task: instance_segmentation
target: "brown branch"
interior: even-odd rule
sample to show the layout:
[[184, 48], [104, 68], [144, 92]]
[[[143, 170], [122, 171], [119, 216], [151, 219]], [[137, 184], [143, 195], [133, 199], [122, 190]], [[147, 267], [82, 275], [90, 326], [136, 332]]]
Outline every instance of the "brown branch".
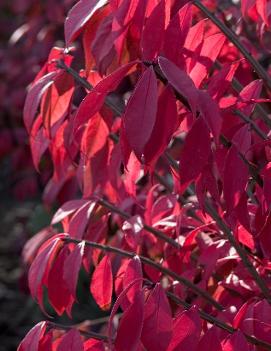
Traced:
[[[241, 259], [248, 270], [257, 283], [260, 289], [267, 300], [271, 305], [271, 299], [270, 295], [269, 290], [265, 283], [259, 275], [257, 271], [250, 261], [245, 251], [239, 244], [235, 239], [230, 229], [222, 219], [220, 218], [215, 209], [210, 203], [206, 203], [206, 209], [210, 212], [208, 212], [226, 236], [238, 253]], [[177, 248], [180, 248], [180, 245], [174, 240], [156, 229], [144, 224], [144, 229], [150, 232], [161, 239], [167, 242], [171, 245]], [[64, 69], [74, 77], [81, 84], [88, 89], [92, 88], [88, 82], [84, 78], [80, 77], [76, 71], [67, 66], [63, 62], [59, 62], [59, 67]], [[99, 200], [99, 202], [102, 206], [106, 207], [111, 211], [117, 213], [125, 219], [129, 219], [130, 215], [111, 204], [105, 200]], [[177, 170], [180, 170], [175, 160], [171, 159], [172, 166]], [[253, 175], [259, 183], [259, 185], [262, 185], [262, 180], [257, 178], [261, 176], [257, 173], [256, 178], [254, 172]], [[249, 162], [243, 157], [243, 161], [247, 163], [247, 164], [251, 173], [251, 166]]]
[[[66, 65], [62, 60], [58, 60], [57, 65], [60, 68], [64, 70], [72, 76], [76, 82], [89, 91], [93, 90], [93, 86], [84, 78], [79, 75], [77, 71], [76, 71], [72, 68]], [[111, 98], [110, 96], [107, 96], [105, 100], [105, 104], [117, 115], [120, 116], [123, 112], [114, 102]]]
[[[269, 116], [267, 111], [263, 108], [261, 104], [257, 103], [255, 103], [255, 110], [258, 114], [258, 117], [263, 120], [266, 124], [267, 126], [271, 127], [271, 120]], [[234, 90], [238, 93], [244, 88], [242, 84], [238, 81], [238, 79], [234, 77], [232, 80], [232, 86]], [[218, 60], [215, 62], [215, 66], [217, 69], [221, 69], [222, 67], [222, 66]]]
[[47, 321], [47, 323], [51, 329], [52, 328], [62, 330], [70, 330], [74, 328], [76, 328], [80, 333], [81, 334], [89, 338], [93, 338], [97, 340], [104, 341], [108, 342], [108, 337], [105, 335], [100, 334], [95, 332], [89, 331], [84, 331], [77, 328], [75, 324], [75, 327], [74, 325], [68, 326], [56, 323], [49, 321]]
[[[222, 311], [225, 308], [215, 300], [213, 298], [208, 292], [200, 288], [196, 285], [187, 279], [170, 270], [158, 263], [144, 256], [138, 255], [132, 252], [126, 251], [122, 249], [98, 243], [84, 240], [86, 245], [107, 252], [111, 252], [126, 258], [133, 258], [137, 255], [143, 263], [156, 269], [157, 270], [179, 282], [185, 286], [190, 289], [196, 294], [202, 297], [218, 310]], [[82, 242], [82, 240], [71, 238], [63, 238], [62, 240], [69, 243], [73, 243], [78, 244]]]
[[[205, 204], [205, 208], [208, 213], [211, 217], [216, 222], [218, 226], [227, 238], [236, 251], [239, 255], [244, 265], [247, 269], [256, 282], [258, 286], [269, 303], [271, 305], [271, 298], [269, 289], [263, 279], [261, 278], [256, 269], [251, 262], [246, 252], [243, 248], [235, 238], [230, 228], [219, 215], [213, 205], [206, 199]], [[175, 160], [171, 158], [171, 161], [175, 168], [175, 169], [179, 169], [177, 164]]]
[[219, 215], [215, 208], [212, 206], [208, 200], [205, 201], [205, 207], [210, 216], [215, 220], [218, 226], [222, 231], [225, 235], [231, 244], [235, 249], [240, 257], [243, 263], [255, 281], [262, 292], [267, 301], [271, 304], [271, 298], [269, 289], [265, 282], [258, 273], [256, 269], [250, 260], [245, 250], [239, 243], [235, 238], [231, 230], [228, 226]]
[[[200, 309], [199, 310], [200, 318], [232, 334], [238, 330], [231, 326]], [[124, 257], [133, 258], [136, 254], [125, 251], [117, 248], [95, 243], [93, 242], [85, 241], [86, 245], [107, 251], [112, 252], [119, 254]], [[271, 344], [268, 343], [260, 339], [251, 336], [244, 333], [244, 335], [249, 343], [262, 347], [268, 350], [271, 350]], [[168, 291], [166, 292], [167, 296], [173, 300], [176, 304], [181, 305], [188, 311], [192, 306], [192, 305], [181, 299], [174, 294]], [[78, 329], [81, 334], [87, 337], [92, 338], [103, 341], [108, 341], [108, 337], [94, 332], [89, 331], [85, 331]], [[65, 330], [69, 330], [77, 326], [67, 326], [48, 321], [50, 322], [47, 322], [52, 328]], [[94, 324], [107, 322], [109, 317], [93, 320]], [[65, 239], [66, 242], [80, 243], [81, 241], [77, 239]], [[156, 268], [160, 271], [160, 265], [152, 261], [154, 263]], [[139, 256], [142, 262], [147, 258]], [[158, 265], [159, 267], [156, 267]]]
[[258, 134], [258, 136], [264, 140], [268, 140], [268, 136], [262, 131], [252, 119], [246, 116], [243, 112], [239, 110], [235, 110], [234, 113], [235, 114], [239, 116], [242, 120], [249, 124], [254, 131]]
[[[163, 232], [156, 229], [144, 223], [143, 224], [143, 228], [147, 231], [151, 233], [156, 237], [166, 242], [177, 249], [181, 249], [181, 245], [176, 241], [163, 233]], [[119, 214], [121, 217], [127, 220], [131, 218], [132, 216], [126, 212], [120, 209], [113, 204], [104, 199], [99, 199], [98, 202], [100, 205], [108, 209], [113, 213]]]
[[[199, 314], [201, 318], [202, 319], [232, 334], [238, 331], [236, 329], [222, 321], [216, 318], [200, 309], [199, 310]], [[268, 343], [263, 340], [256, 338], [245, 333], [243, 333], [248, 342], [254, 345], [260, 346], [268, 350], [271, 350], [271, 344]], [[175, 303], [181, 305], [187, 310], [188, 310], [193, 306], [183, 300], [182, 300], [171, 292], [167, 292], [167, 296], [172, 299]]]

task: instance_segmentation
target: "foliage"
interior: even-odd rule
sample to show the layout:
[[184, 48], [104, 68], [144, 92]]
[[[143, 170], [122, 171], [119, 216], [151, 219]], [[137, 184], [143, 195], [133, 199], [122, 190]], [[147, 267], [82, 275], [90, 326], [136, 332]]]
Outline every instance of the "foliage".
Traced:
[[[69, 12], [64, 25], [66, 48], [53, 47], [48, 59], [29, 89], [24, 108], [24, 122], [29, 135], [33, 160], [38, 171], [45, 152], [50, 154], [53, 170], [43, 196], [47, 203], [63, 202], [52, 220], [52, 226], [37, 234], [27, 245], [24, 256], [31, 265], [29, 271], [29, 286], [33, 297], [44, 311], [44, 291], [57, 314], [68, 314], [72, 319], [72, 308], [77, 298], [78, 275], [82, 268], [89, 274], [89, 290], [101, 310], [110, 311], [110, 317], [98, 334], [91, 329], [58, 325], [50, 321], [41, 322], [32, 329], [21, 343], [18, 350], [65, 350], [168, 351], [217, 350], [226, 351], [271, 349], [270, 328], [270, 258], [271, 254], [270, 231], [270, 185], [269, 92], [271, 85], [267, 64], [271, 5], [269, 1], [242, 1], [241, 6], [217, 1], [81, 0]], [[54, 226], [60, 223], [62, 228], [61, 232]], [[84, 63], [80, 60], [83, 49]]]
[[28, 140], [28, 136], [22, 122], [22, 113], [26, 92], [26, 87], [31, 83], [42, 66], [46, 62], [49, 51], [58, 39], [59, 43], [63, 37], [62, 28], [66, 13], [75, 0], [60, 1], [26, 0], [2, 0], [0, 4], [0, 19], [1, 23], [0, 46], [0, 58], [1, 62], [0, 75], [0, 107], [1, 111], [0, 126], [0, 156], [1, 168], [7, 171], [1, 178], [1, 184], [4, 190], [8, 190], [8, 195], [12, 194], [17, 199], [22, 201], [37, 196], [50, 176], [48, 168], [44, 168], [39, 177], [33, 167]]

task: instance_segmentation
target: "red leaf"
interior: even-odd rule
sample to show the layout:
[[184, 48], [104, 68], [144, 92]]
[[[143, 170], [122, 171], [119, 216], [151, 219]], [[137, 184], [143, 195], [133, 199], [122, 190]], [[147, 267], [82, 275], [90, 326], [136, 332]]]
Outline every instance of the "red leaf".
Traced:
[[46, 330], [46, 326], [47, 322], [40, 322], [30, 330], [23, 340], [21, 342], [19, 346], [17, 351], [38, 351], [39, 349], [39, 343], [43, 336]]
[[220, 196], [219, 193], [218, 187], [217, 180], [214, 174], [213, 167], [212, 163], [209, 160], [209, 162], [204, 168], [200, 175], [196, 181], [196, 194], [198, 198], [199, 204], [203, 210], [205, 207], [205, 194], [207, 190], [215, 200], [219, 203]]
[[217, 143], [218, 143], [222, 125], [222, 119], [218, 105], [216, 101], [212, 99], [208, 93], [204, 91], [199, 91], [199, 110], [202, 116], [207, 124], [215, 139]]
[[53, 217], [52, 221], [51, 222], [52, 225], [58, 223], [71, 214], [89, 202], [88, 200], [73, 200], [66, 202], [64, 205], [59, 208]]
[[34, 122], [32, 128], [30, 136], [30, 144], [33, 162], [35, 167], [37, 171], [39, 171], [39, 167], [40, 159], [47, 149], [50, 143], [48, 139], [45, 134], [45, 131], [43, 127], [41, 127], [42, 123], [42, 119], [40, 114]]
[[107, 141], [108, 135], [109, 135], [109, 131], [108, 127], [106, 123], [99, 113], [97, 113], [90, 118], [88, 122], [82, 138], [81, 145], [81, 152], [85, 155], [85, 159], [89, 159], [95, 155], [99, 151], [103, 148]]
[[163, 92], [159, 98], [158, 105], [157, 115], [155, 125], [152, 132], [151, 136], [148, 142], [145, 147], [144, 152], [146, 164], [152, 164], [159, 158], [166, 148], [171, 140], [172, 136], [176, 129], [178, 120], [176, 102], [175, 97], [170, 87], [166, 87], [166, 88]]
[[241, 3], [241, 9], [243, 17], [246, 17], [247, 16], [249, 11], [255, 4], [255, 1], [257, 0], [242, 0]]
[[144, 153], [144, 148], [150, 137], [155, 123], [157, 107], [157, 102], [158, 98], [157, 93], [157, 82], [155, 74], [152, 67], [150, 67], [144, 72], [136, 86], [134, 91], [129, 100], [123, 119], [125, 133], [129, 143], [140, 161]]
[[61, 72], [55, 79], [53, 83], [47, 90], [43, 98], [41, 106], [41, 113], [43, 121], [44, 126], [50, 136], [51, 133], [51, 127], [56, 123], [66, 114], [71, 101], [72, 96], [74, 91], [74, 81], [72, 76], [65, 72]]
[[204, 79], [205, 79], [209, 71], [220, 52], [224, 44], [225, 40], [225, 36], [221, 33], [217, 33], [209, 36], [204, 40], [203, 45], [199, 54], [199, 57], [196, 64], [190, 72], [190, 76], [194, 82], [196, 87], [199, 87]]
[[136, 185], [137, 181], [140, 177], [141, 173], [141, 168], [142, 168], [141, 164], [132, 151], [130, 155], [128, 162], [125, 169], [125, 176], [124, 183], [126, 190], [128, 194], [134, 197], [136, 197]]
[[251, 135], [250, 128], [248, 124], [246, 124], [237, 131], [234, 135], [232, 142], [236, 147], [238, 151], [244, 155], [248, 154], [247, 153], [247, 152], [251, 146]]
[[100, 110], [104, 103], [105, 98], [108, 93], [114, 91], [118, 86], [122, 80], [132, 69], [139, 61], [136, 60], [124, 65], [119, 68], [98, 82], [94, 88], [87, 95], [80, 104], [75, 117], [73, 128], [75, 132], [84, 124], [88, 122], [92, 116], [93, 116]]
[[219, 331], [218, 327], [214, 326], [208, 330], [207, 331], [201, 338], [199, 343], [197, 351], [222, 351], [222, 348], [221, 343], [219, 339]]
[[[112, 328], [113, 320], [119, 308], [123, 303], [125, 301], [127, 292], [136, 284], [138, 284], [139, 280], [141, 282], [145, 279], [139, 278], [138, 278], [133, 281], [121, 292], [113, 306], [113, 308], [112, 308], [109, 321], [108, 326], [109, 346], [112, 348]], [[130, 307], [135, 304], [135, 299], [132, 305], [130, 305]], [[142, 294], [142, 291], [139, 292]]]
[[24, 263], [30, 264], [33, 260], [42, 244], [46, 242], [51, 237], [56, 234], [56, 232], [53, 228], [49, 226], [44, 228], [32, 237], [25, 243], [22, 254], [23, 259]]
[[[227, 210], [230, 212], [237, 206], [244, 191], [248, 180], [248, 168], [241, 158], [234, 144], [229, 150], [226, 159], [224, 168], [223, 181], [224, 198], [227, 205]], [[234, 169], [234, 174], [232, 173]]]
[[[91, 46], [91, 51], [96, 62], [97, 67], [100, 74], [105, 74], [108, 67], [111, 63], [115, 55], [114, 38], [112, 32], [113, 13], [112, 13], [105, 17], [98, 28], [97, 32]], [[116, 31], [116, 37], [119, 31]]]
[[252, 113], [253, 109], [254, 109], [255, 103], [251, 103], [253, 99], [258, 99], [261, 93], [263, 84], [262, 80], [255, 80], [250, 83], [242, 89], [242, 90], [239, 94], [239, 100], [237, 104], [237, 108], [241, 110], [242, 112], [248, 116]]
[[76, 113], [74, 120], [73, 127], [73, 134], [75, 134], [80, 127], [89, 121], [92, 116], [93, 116], [100, 110], [104, 103], [105, 95], [95, 91], [96, 90], [91, 90], [82, 101], [79, 106]]
[[165, 4], [165, 0], [161, 0], [158, 4], [153, 10], [147, 20], [145, 26], [143, 30], [141, 43], [142, 51], [142, 57], [144, 60], [153, 61], [157, 56], [163, 44], [163, 37], [164, 39], [166, 13]]
[[140, 338], [143, 324], [144, 310], [144, 297], [142, 291], [138, 291], [135, 297], [134, 301], [130, 306], [124, 313], [121, 319], [116, 338], [115, 343], [115, 347], [116, 351], [122, 351], [126, 350], [133, 351], [137, 351], [140, 344]]
[[90, 339], [84, 342], [84, 351], [105, 351], [105, 348], [103, 342], [98, 340], [92, 339]]
[[182, 350], [196, 351], [198, 346], [200, 334], [201, 334], [201, 321], [197, 310], [194, 306], [188, 311], [183, 312], [174, 322], [173, 329], [173, 336], [169, 347], [167, 351], [184, 351]]
[[142, 269], [141, 262], [138, 256], [135, 256], [134, 258], [130, 260], [126, 268], [125, 274], [123, 278], [123, 288], [126, 289], [133, 281], [137, 280], [139, 282], [135, 284], [128, 290], [127, 294], [128, 304], [132, 304], [135, 299], [135, 297], [138, 291], [141, 290], [142, 286], [142, 280], [138, 280], [139, 279], [141, 278], [142, 279]]
[[106, 254], [95, 269], [92, 278], [90, 286], [90, 290], [96, 302], [102, 310], [107, 310], [111, 307], [111, 302], [113, 286], [113, 281], [111, 263], [110, 257]]
[[127, 220], [123, 223], [122, 230], [124, 234], [125, 239], [127, 243], [132, 250], [136, 252], [139, 248], [142, 240], [143, 231], [143, 225], [141, 216], [137, 215], [136, 215]]
[[93, 89], [97, 92], [101, 93], [102, 94], [107, 94], [110, 92], [115, 90], [118, 86], [124, 77], [128, 74], [130, 74], [135, 65], [139, 63], [141, 61], [135, 60], [133, 61], [128, 63], [121, 66], [113, 72], [98, 82]]
[[184, 52], [187, 57], [186, 57], [185, 61], [187, 72], [190, 72], [196, 62], [195, 61], [195, 56], [197, 56], [197, 53], [201, 47], [203, 42], [204, 33], [205, 25], [205, 20], [203, 19], [197, 23], [192, 27], [190, 29], [186, 38], [184, 46]]
[[36, 114], [41, 99], [45, 91], [52, 85], [57, 74], [56, 72], [51, 72], [41, 78], [32, 85], [28, 93], [26, 98], [23, 112], [23, 116], [26, 129], [30, 134], [31, 127]]
[[270, 3], [268, 4], [267, 0], [256, 0], [256, 8], [258, 13], [265, 24], [268, 28], [270, 26], [270, 22], [269, 17], [270, 13], [270, 9], [269, 7]]
[[186, 137], [181, 156], [180, 163], [180, 174], [181, 184], [185, 187], [189, 183], [197, 178], [207, 164], [211, 151], [211, 140], [209, 131], [202, 117], [199, 117], [194, 123], [192, 127], [188, 133]]
[[[179, 67], [183, 59], [181, 55], [181, 51], [190, 28], [192, 20], [192, 6], [190, 2], [189, 2], [179, 10], [177, 14], [172, 18], [166, 30], [164, 44], [164, 51], [165, 55], [169, 60], [173, 62]], [[175, 44], [178, 43], [178, 45]]]
[[217, 100], [221, 98], [228, 88], [229, 87], [232, 80], [236, 71], [239, 66], [240, 60], [229, 65], [224, 65], [221, 70], [219, 70], [216, 74], [211, 77], [208, 87], [208, 92], [212, 98]]
[[193, 82], [191, 78], [183, 71], [173, 63], [165, 58], [159, 56], [159, 60], [158, 60], [160, 68], [170, 84], [184, 97], [188, 100], [190, 106], [193, 112], [195, 112], [197, 108], [198, 102], [198, 91]]
[[229, 337], [223, 344], [222, 350], [225, 351], [241, 351], [239, 350], [245, 351], [249, 351], [250, 349], [249, 345], [244, 336], [240, 331], [238, 331]]
[[90, 201], [77, 210], [75, 214], [72, 217], [70, 221], [68, 226], [68, 230], [67, 230], [71, 237], [77, 238], [78, 239], [82, 239], [88, 223], [89, 223], [89, 219], [96, 205], [96, 202], [92, 201]]
[[81, 0], [73, 6], [69, 12], [67, 17], [65, 21], [65, 35], [66, 47], [68, 47], [72, 41], [76, 39], [76, 38], [80, 33], [83, 28], [97, 10], [102, 7], [107, 3], [107, 0]]
[[68, 333], [64, 335], [62, 339], [57, 348], [57, 351], [84, 351], [83, 343], [79, 332], [75, 329], [71, 329]]
[[38, 298], [39, 303], [41, 303], [42, 293], [42, 283], [44, 282], [44, 278], [48, 273], [52, 263], [58, 251], [63, 244], [63, 242], [58, 234], [58, 236], [50, 241], [46, 246], [41, 248], [38, 254], [31, 265], [28, 276], [28, 279], [30, 291], [33, 298]]
[[73, 297], [75, 300], [76, 298], [76, 290], [78, 278], [78, 276], [81, 266], [84, 253], [85, 243], [83, 240], [81, 243], [79, 243], [66, 259], [65, 261], [63, 273], [63, 279], [70, 293]]
[[39, 346], [39, 351], [52, 351], [53, 337], [53, 330], [50, 330], [41, 340]]
[[57, 313], [58, 315], [62, 315], [66, 308], [69, 304], [71, 295], [66, 286], [66, 283], [63, 278], [63, 274], [65, 261], [69, 253], [68, 247], [64, 247], [59, 254], [53, 264], [48, 276], [48, 297], [51, 304]]
[[270, 183], [271, 175], [271, 163], [269, 162], [264, 168], [261, 173], [262, 173], [263, 183], [264, 204], [264, 206], [267, 211], [269, 207], [271, 202], [271, 181]]
[[166, 351], [170, 342], [172, 334], [172, 322], [171, 309], [166, 295], [164, 290], [159, 283], [155, 287], [146, 301], [144, 308], [144, 320], [142, 332], [142, 342], [145, 347], [148, 351]]

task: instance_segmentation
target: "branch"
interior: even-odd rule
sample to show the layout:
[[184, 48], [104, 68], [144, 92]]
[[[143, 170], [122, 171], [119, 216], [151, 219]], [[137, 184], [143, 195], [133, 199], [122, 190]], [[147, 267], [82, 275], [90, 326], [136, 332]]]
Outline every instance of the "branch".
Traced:
[[108, 337], [105, 335], [99, 334], [95, 332], [89, 331], [84, 331], [77, 328], [75, 327], [77, 326], [68, 326], [56, 323], [49, 321], [47, 321], [47, 323], [51, 328], [63, 330], [69, 330], [73, 328], [75, 328], [83, 335], [87, 337], [92, 338], [103, 341], [108, 341]]
[[[250, 261], [245, 251], [239, 244], [235, 239], [230, 228], [226, 224], [219, 216], [214, 207], [208, 202], [208, 207], [209, 213], [226, 236], [238, 253], [241, 259], [246, 267], [250, 273], [254, 278], [263, 294], [269, 303], [271, 304], [271, 299], [268, 288], [265, 283], [259, 275], [257, 271]], [[150, 232], [161, 239], [167, 242], [171, 245], [177, 248], [180, 248], [180, 245], [174, 240], [156, 229], [144, 224], [144, 229]], [[88, 89], [92, 89], [91, 85], [83, 78], [78, 75], [78, 73], [71, 68], [67, 66], [61, 60], [59, 63], [59, 67], [64, 69], [74, 77], [81, 84]], [[99, 200], [99, 203], [103, 206], [117, 213], [125, 219], [129, 219], [130, 215], [124, 212], [116, 207], [105, 200]], [[176, 170], [180, 170], [175, 160], [173, 158], [171, 161], [173, 166]], [[261, 187], [262, 184], [262, 179], [258, 180], [259, 174], [256, 174], [256, 180]], [[248, 163], [249, 169], [251, 173], [250, 163]], [[242, 161], [247, 161], [244, 157], [240, 157], [244, 160]], [[252, 176], [255, 178], [255, 174], [253, 172]], [[107, 103], [108, 98], [107, 96], [106, 103]]]
[[[200, 309], [199, 310], [199, 314], [202, 319], [232, 334], [237, 331], [236, 329], [231, 326], [207, 313]], [[117, 248], [108, 246], [105, 245], [87, 241], [85, 241], [85, 245], [101, 249], [104, 251], [113, 252], [120, 255], [125, 257], [132, 258], [137, 254], [131, 253]], [[256, 345], [261, 346], [267, 349], [267, 350], [271, 350], [271, 344], [246, 334], [244, 335], [249, 343]], [[170, 292], [166, 292], [167, 296], [173, 300], [176, 304], [181, 305], [188, 311], [192, 306], [192, 305], [181, 299], [174, 294]], [[84, 335], [95, 339], [104, 341], [108, 341], [108, 337], [94, 332], [88, 332], [78, 329], [79, 332]], [[148, 265], [150, 261], [152, 262], [152, 266], [160, 271], [162, 266], [156, 263], [143, 256], [139, 256], [142, 262]], [[55, 322], [48, 322], [53, 328], [60, 329], [69, 330], [75, 326], [67, 326], [59, 324], [53, 323]], [[81, 242], [80, 240], [76, 239], [68, 238], [70, 239], [63, 239], [67, 242], [72, 242], [77, 244]], [[109, 318], [107, 317], [97, 320], [100, 323], [106, 322]]]
[[[69, 330], [75, 328], [83, 335], [90, 338], [107, 342], [109, 338], [105, 335], [104, 335], [90, 331], [84, 331], [79, 329], [74, 326], [68, 326], [56, 323], [50, 321], [46, 321], [50, 328], [62, 330]], [[199, 311], [200, 318], [232, 334], [238, 331], [231, 326], [207, 313], [200, 309]], [[260, 346], [268, 350], [271, 350], [271, 344], [264, 341], [251, 336], [244, 333], [244, 335], [249, 343], [255, 345]], [[169, 298], [173, 300], [177, 304], [183, 306], [188, 311], [192, 306], [192, 305], [181, 299], [178, 296], [168, 291], [166, 293]], [[102, 323], [106, 323], [108, 321], [108, 317], [105, 317], [90, 321], [90, 325], [94, 325]]]
[[[151, 233], [158, 238], [166, 242], [177, 249], [181, 249], [181, 245], [176, 241], [163, 233], [163, 232], [156, 229], [144, 223], [143, 224], [143, 228], [147, 231]], [[131, 218], [132, 216], [126, 212], [123, 211], [111, 203], [107, 201], [104, 199], [99, 199], [98, 202], [100, 205], [108, 209], [112, 212], [118, 214], [123, 218], [127, 220]]]
[[[258, 286], [269, 303], [271, 305], [271, 298], [269, 289], [262, 278], [261, 278], [256, 269], [251, 262], [245, 250], [241, 247], [239, 243], [235, 238], [230, 228], [223, 220], [219, 215], [215, 208], [211, 204], [206, 198], [205, 207], [208, 213], [225, 235], [231, 244], [235, 249], [239, 255], [243, 263], [249, 272], [256, 282]], [[171, 158], [171, 162], [175, 169], [179, 169], [178, 165], [174, 159], [172, 159], [170, 155], [167, 156]]]
[[242, 120], [249, 124], [254, 131], [258, 134], [258, 136], [264, 140], [268, 140], [268, 136], [264, 133], [252, 119], [246, 116], [243, 112], [239, 110], [235, 110], [234, 113], [239, 116]]
[[[89, 91], [93, 90], [93, 86], [84, 78], [79, 75], [77, 71], [76, 71], [72, 68], [66, 65], [62, 60], [58, 60], [57, 63], [57, 67], [62, 69], [64, 70], [72, 76], [76, 82]], [[111, 96], [107, 96], [105, 100], [105, 104], [117, 115], [121, 115], [123, 112], [113, 101], [110, 97]]]
[[[199, 314], [201, 318], [202, 319], [232, 334], [238, 331], [236, 329], [222, 321], [216, 318], [200, 309], [199, 310]], [[262, 340], [256, 338], [247, 334], [243, 333], [248, 342], [255, 345], [260, 346], [268, 350], [271, 350], [271, 344], [268, 343]], [[189, 310], [192, 306], [192, 305], [182, 300], [171, 292], [166, 292], [167, 296], [171, 298], [175, 303], [181, 305], [187, 310]]]
[[219, 215], [214, 207], [210, 203], [210, 202], [206, 200], [205, 205], [206, 209], [209, 214], [216, 222], [218, 226], [222, 231], [228, 239], [231, 244], [235, 249], [240, 257], [243, 263], [255, 281], [262, 292], [267, 301], [271, 304], [271, 298], [269, 289], [264, 281], [258, 273], [256, 269], [250, 260], [245, 250], [239, 243], [235, 238], [231, 230]]
[[[143, 263], [156, 269], [157, 270], [179, 282], [185, 286], [190, 289], [196, 294], [202, 297], [218, 310], [222, 311], [225, 308], [215, 300], [213, 298], [208, 292], [200, 288], [196, 285], [190, 281], [174, 272], [166, 268], [160, 264], [144, 256], [138, 255], [135, 253], [124, 250], [119, 248], [93, 242], [89, 241], [84, 241], [86, 245], [107, 252], [111, 252], [126, 258], [133, 258], [137, 255]], [[71, 238], [63, 238], [62, 240], [69, 243], [73, 243], [78, 244], [82, 242], [82, 240]]]
[[[255, 110], [258, 114], [258, 117], [263, 120], [266, 124], [267, 126], [271, 127], [271, 120], [268, 113], [262, 106], [260, 103], [256, 103], [255, 106]], [[242, 84], [238, 81], [238, 79], [234, 77], [232, 80], [232, 86], [234, 90], [238, 93], [244, 88]], [[221, 69], [222, 67], [222, 66], [218, 60], [215, 62], [215, 66], [217, 69]]]

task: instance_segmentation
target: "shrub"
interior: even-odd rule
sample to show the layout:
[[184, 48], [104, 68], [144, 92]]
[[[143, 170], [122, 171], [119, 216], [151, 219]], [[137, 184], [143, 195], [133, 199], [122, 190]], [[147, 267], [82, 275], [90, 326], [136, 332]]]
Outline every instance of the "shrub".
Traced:
[[[51, 203], [57, 198], [61, 203], [52, 220], [52, 227], [46, 229], [29, 242], [24, 256], [31, 264], [29, 271], [29, 285], [31, 293], [44, 311], [44, 294], [46, 289], [49, 302], [58, 315], [67, 314], [72, 318], [72, 308], [77, 299], [78, 274], [82, 268], [89, 276], [89, 291], [99, 307], [111, 314], [98, 332], [80, 325], [72, 327], [45, 321], [35, 326], [20, 344], [19, 350], [61, 350], [171, 351], [214, 350], [229, 351], [271, 349], [270, 324], [270, 257], [271, 253], [270, 230], [270, 184], [269, 95], [271, 80], [268, 72], [270, 13], [270, 1], [242, 1], [241, 7], [230, 2], [215, 1], [81, 0], [70, 10], [65, 21], [65, 48], [53, 48], [46, 63], [36, 77], [28, 92], [24, 108], [24, 123], [29, 134], [34, 163], [37, 169], [45, 152], [49, 152], [53, 167], [52, 176], [45, 190], [45, 199]], [[60, 222], [63, 231], [57, 229]]]

